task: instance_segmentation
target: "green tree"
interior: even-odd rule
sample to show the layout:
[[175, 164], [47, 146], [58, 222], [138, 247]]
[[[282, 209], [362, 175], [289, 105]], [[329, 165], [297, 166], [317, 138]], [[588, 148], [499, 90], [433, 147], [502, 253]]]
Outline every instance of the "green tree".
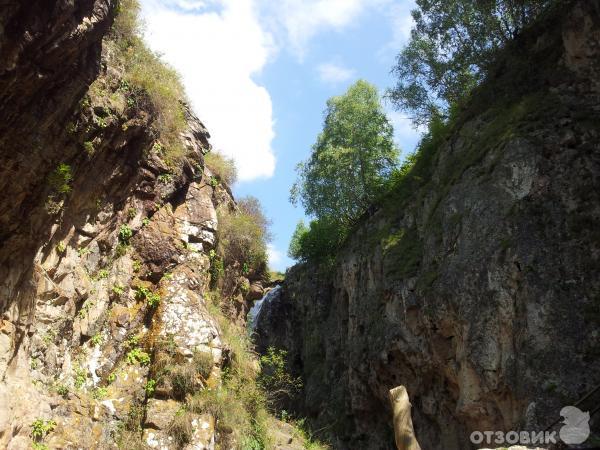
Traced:
[[398, 80], [396, 86], [388, 91], [387, 95], [398, 109], [409, 112], [414, 122], [420, 125], [428, 123], [433, 116], [440, 115], [445, 116], [450, 106], [458, 103], [481, 81], [493, 60], [497, 50], [513, 39], [528, 24], [550, 5], [559, 0], [416, 0], [417, 8], [411, 12], [415, 23], [409, 42], [399, 55], [393, 71]]
[[295, 259], [301, 259], [302, 255], [302, 241], [304, 237], [309, 231], [303, 220], [300, 220], [297, 225], [291, 238], [288, 250], [288, 256]]
[[366, 81], [358, 80], [344, 95], [333, 97], [327, 101], [323, 130], [313, 147], [311, 156], [308, 160], [298, 165], [299, 179], [292, 188], [291, 199], [294, 204], [301, 202], [308, 214], [315, 216], [318, 220], [325, 219], [337, 223], [342, 227], [349, 227], [363, 214], [381, 192], [389, 176], [396, 166], [398, 159], [398, 150], [393, 141], [393, 128], [384, 112], [377, 89]]

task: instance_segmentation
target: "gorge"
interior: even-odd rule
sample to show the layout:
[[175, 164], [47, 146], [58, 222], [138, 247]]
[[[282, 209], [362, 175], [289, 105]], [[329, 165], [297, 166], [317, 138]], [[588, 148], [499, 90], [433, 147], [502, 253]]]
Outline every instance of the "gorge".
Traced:
[[[599, 446], [598, 409], [600, 374], [600, 1], [566, 0], [535, 22], [501, 52], [492, 71], [439, 134], [425, 139], [409, 178], [373, 205], [358, 221], [332, 260], [298, 262], [277, 283], [270, 279], [263, 249], [247, 253], [263, 236], [246, 223], [255, 211], [253, 203], [234, 198], [226, 179], [208, 163], [212, 150], [209, 131], [190, 109], [172, 71], [143, 46], [128, 8], [136, 2], [107, 0], [10, 1], [0, 12], [0, 449], [320, 449], [395, 449], [394, 414], [389, 391], [404, 385], [410, 399], [414, 431], [422, 449], [481, 449], [469, 439], [473, 431], [559, 430], [560, 409], [570, 404], [590, 413], [591, 437], [583, 448]], [[262, 372], [272, 363], [277, 356], [274, 372], [296, 388], [273, 402]], [[246, 330], [250, 312], [252, 336]]]

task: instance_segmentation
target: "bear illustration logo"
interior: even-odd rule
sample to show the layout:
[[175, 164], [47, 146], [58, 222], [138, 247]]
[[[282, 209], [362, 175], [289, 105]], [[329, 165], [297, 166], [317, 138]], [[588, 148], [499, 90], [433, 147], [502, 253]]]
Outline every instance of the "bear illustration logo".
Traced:
[[589, 412], [582, 412], [579, 408], [572, 406], [566, 406], [561, 409], [560, 414], [564, 419], [564, 424], [559, 433], [562, 441], [567, 444], [580, 444], [586, 441], [590, 434], [589, 422], [590, 418]]

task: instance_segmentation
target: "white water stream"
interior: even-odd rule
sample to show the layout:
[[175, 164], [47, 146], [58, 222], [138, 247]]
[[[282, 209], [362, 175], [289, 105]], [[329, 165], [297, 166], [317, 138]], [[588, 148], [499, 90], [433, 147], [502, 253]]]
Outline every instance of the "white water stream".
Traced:
[[259, 317], [263, 307], [276, 297], [281, 287], [280, 284], [267, 292], [261, 299], [255, 302], [255, 303], [248, 313], [247, 322], [249, 325], [251, 330], [254, 330], [258, 322]]

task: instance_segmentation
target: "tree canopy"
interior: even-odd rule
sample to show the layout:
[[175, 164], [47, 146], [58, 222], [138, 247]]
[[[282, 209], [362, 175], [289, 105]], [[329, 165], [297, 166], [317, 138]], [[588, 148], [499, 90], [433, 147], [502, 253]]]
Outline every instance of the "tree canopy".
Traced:
[[386, 180], [397, 165], [399, 153], [393, 141], [393, 128], [385, 114], [376, 87], [363, 80], [359, 80], [349, 88], [345, 94], [330, 98], [327, 103], [323, 128], [313, 146], [310, 158], [297, 166], [299, 178], [292, 188], [291, 199], [293, 203], [301, 203], [308, 214], [320, 219], [327, 219], [345, 226], [350, 226], [364, 213], [381, 191]]
[[449, 107], [459, 102], [480, 82], [493, 59], [496, 51], [510, 41], [529, 23], [551, 4], [558, 0], [416, 0], [417, 8], [412, 13], [415, 24], [408, 44], [399, 54], [393, 71], [398, 80], [396, 86], [388, 91], [387, 95], [397, 108], [409, 112], [417, 125], [427, 124], [434, 115], [445, 115]]

